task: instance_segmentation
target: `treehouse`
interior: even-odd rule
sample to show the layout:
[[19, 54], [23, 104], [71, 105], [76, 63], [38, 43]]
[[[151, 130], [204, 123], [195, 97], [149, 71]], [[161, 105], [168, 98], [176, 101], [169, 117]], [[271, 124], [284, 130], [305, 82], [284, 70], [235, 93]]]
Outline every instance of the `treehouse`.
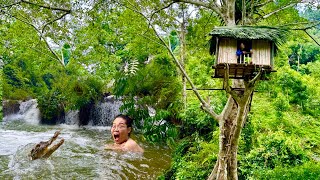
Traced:
[[277, 45], [284, 41], [286, 30], [268, 27], [233, 26], [235, 27], [217, 27], [212, 30], [210, 34], [212, 37], [210, 41], [210, 53], [216, 55], [216, 60], [213, 69], [215, 69], [214, 78], [223, 78], [228, 63], [229, 71], [229, 78], [240, 79], [249, 78], [253, 78], [261, 68], [265, 74], [262, 78], [274, 71], [273, 66], [274, 57], [277, 49]]

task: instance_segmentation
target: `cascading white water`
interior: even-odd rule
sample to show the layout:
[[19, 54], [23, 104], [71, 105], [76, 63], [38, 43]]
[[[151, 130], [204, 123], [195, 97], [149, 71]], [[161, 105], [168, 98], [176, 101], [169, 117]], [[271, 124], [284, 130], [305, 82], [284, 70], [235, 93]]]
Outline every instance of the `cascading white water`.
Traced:
[[37, 101], [34, 99], [30, 99], [32, 100], [25, 101], [20, 103], [19, 110], [19, 112], [15, 114], [11, 114], [4, 117], [3, 120], [6, 122], [12, 120], [21, 120], [27, 122], [25, 123], [34, 124], [39, 124], [40, 120], [40, 111], [37, 107]]
[[[22, 121], [11, 121], [6, 123], [0, 124], [0, 179], [155, 179], [165, 169], [170, 165], [170, 152], [167, 148], [151, 145], [145, 142], [138, 136], [132, 136], [145, 150], [144, 154], [108, 150], [104, 150], [104, 144], [113, 143], [110, 132], [110, 127], [100, 126], [87, 126], [75, 128], [75, 126], [63, 124], [64, 125], [37, 125], [27, 124]], [[62, 131], [58, 138], [65, 138], [65, 143], [47, 159], [39, 159], [31, 161], [28, 155], [35, 144], [41, 141], [46, 141], [53, 135], [56, 130]]]
[[[113, 120], [117, 115], [121, 113], [120, 108], [123, 104], [121, 100], [117, 100], [112, 96], [108, 96], [103, 99], [103, 101], [98, 102], [94, 104], [89, 114], [88, 125], [99, 126], [110, 126]], [[33, 99], [20, 103], [19, 112], [15, 114], [11, 114], [4, 117], [4, 121], [16, 120], [18, 119], [30, 124], [39, 124], [40, 120], [40, 111], [37, 107], [37, 101], [34, 99]], [[81, 125], [79, 119], [79, 110], [73, 110], [66, 112], [65, 116], [64, 123], [68, 125]]]
[[117, 100], [112, 96], [107, 96], [109, 97], [105, 97], [103, 101], [101, 102], [96, 103], [90, 113], [89, 118], [89, 125], [107, 126], [111, 126], [112, 124], [112, 122], [117, 115], [120, 114], [120, 108], [123, 104], [122, 101], [118, 100]]
[[[170, 165], [170, 151], [165, 147], [160, 147], [148, 144], [141, 138], [132, 134], [131, 138], [137, 141], [145, 151], [143, 155], [139, 154], [123, 152], [119, 152], [111, 150], [104, 150], [104, 145], [113, 143], [109, 126], [116, 115], [120, 114], [121, 101], [116, 100], [112, 97], [106, 97], [104, 101], [96, 103], [91, 110], [89, 124], [96, 126], [84, 126], [80, 127], [74, 125], [79, 125], [79, 111], [70, 111], [66, 113], [65, 120], [65, 124], [53, 125], [50, 126], [38, 124], [39, 120], [39, 111], [37, 108], [36, 100], [32, 100], [21, 103], [19, 112], [14, 115], [6, 116], [6, 120], [0, 124], [0, 179], [100, 179], [155, 179], [165, 169]], [[32, 161], [28, 158], [28, 154], [33, 146], [41, 141], [47, 141], [57, 129], [61, 131], [60, 137], [65, 139], [65, 143], [47, 159], [40, 159]]]
[[72, 111], [68, 111], [65, 116], [65, 124], [70, 125], [79, 125], [79, 110], [70, 110]]
[[21, 103], [20, 106], [19, 115], [20, 113], [23, 117], [24, 121], [30, 124], [39, 124], [40, 120], [40, 111], [37, 107], [37, 100], [33, 99], [32, 99], [28, 101], [26, 101]]

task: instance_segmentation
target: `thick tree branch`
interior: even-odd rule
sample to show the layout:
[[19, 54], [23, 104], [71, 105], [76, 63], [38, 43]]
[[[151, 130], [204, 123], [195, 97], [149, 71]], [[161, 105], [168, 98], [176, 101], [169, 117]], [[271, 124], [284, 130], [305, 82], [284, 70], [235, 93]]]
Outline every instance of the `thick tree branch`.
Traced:
[[63, 8], [55, 7], [44, 5], [39, 4], [24, 0], [21, 0], [21, 2], [32, 5], [40, 7], [47, 9], [54, 10], [63, 11], [69, 13], [71, 13], [71, 9], [67, 9]]
[[320, 25], [320, 22], [300, 22], [298, 23], [292, 23], [283, 25], [282, 27], [292, 26], [295, 25], [299, 25], [306, 24], [309, 26], [298, 28], [288, 28], [286, 29], [295, 30], [301, 30], [305, 32], [319, 47], [320, 45], [320, 43], [315, 39], [314, 38], [311, 34], [306, 31], [319, 25]]
[[152, 19], [155, 14], [158, 13], [163, 10], [168, 8], [176, 2], [171, 2], [165, 6], [160, 8], [156, 10], [151, 14], [150, 19]]
[[257, 80], [259, 80], [263, 72], [263, 68], [260, 68], [259, 72], [258, 73], [253, 79], [249, 81], [249, 86], [253, 86]]
[[291, 3], [274, 11], [267, 14], [262, 17], [264, 19], [265, 19], [271, 16], [272, 15], [277, 13], [285, 9], [295, 6], [297, 3], [296, 1], [295, 3]]
[[65, 16], [69, 14], [67, 11], [66, 13], [65, 13], [58, 17], [50, 21], [44, 25], [42, 29], [42, 33], [43, 33], [46, 27], [54, 22], [59, 20], [63, 18]]

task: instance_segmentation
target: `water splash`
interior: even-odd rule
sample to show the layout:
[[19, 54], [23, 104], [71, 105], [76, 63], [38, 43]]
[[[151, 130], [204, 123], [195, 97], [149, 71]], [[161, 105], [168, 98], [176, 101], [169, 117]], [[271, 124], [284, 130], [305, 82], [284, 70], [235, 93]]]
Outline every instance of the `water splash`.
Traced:
[[[145, 150], [143, 155], [139, 154], [123, 152], [108, 151], [103, 149], [105, 143], [113, 143], [110, 132], [110, 126], [114, 117], [120, 113], [120, 108], [122, 104], [121, 100], [117, 100], [112, 96], [104, 97], [104, 100], [95, 104], [89, 113], [89, 124], [95, 126], [83, 126], [79, 127], [79, 111], [71, 111], [66, 113], [65, 124], [51, 126], [39, 125], [39, 116], [40, 112], [37, 108], [36, 100], [27, 101], [20, 104], [20, 111], [14, 115], [7, 116], [4, 124], [0, 124], [0, 179], [42, 179], [45, 177], [49, 179], [155, 179], [165, 169], [170, 165], [170, 151], [162, 147], [156, 147], [143, 143], [142, 138], [132, 136]], [[27, 155], [35, 143], [42, 141], [48, 140], [57, 129], [61, 130], [61, 137], [65, 138], [65, 143], [47, 159], [39, 159], [31, 162]]]
[[[38, 128], [36, 132], [32, 131], [37, 128], [29, 128], [31, 125], [25, 124], [26, 128], [15, 130], [14, 129], [8, 130], [4, 127], [0, 125], [0, 179], [42, 179], [45, 177], [49, 179], [154, 179], [165, 169], [170, 165], [170, 151], [162, 147], [156, 147], [145, 143], [137, 136], [132, 137], [145, 149], [145, 153], [141, 154], [124, 152], [120, 152], [102, 149], [106, 143], [112, 143], [110, 132], [110, 127], [100, 126], [87, 126], [79, 128], [73, 128], [74, 126], [65, 124], [53, 126], [33, 125], [35, 127], [41, 126], [43, 128]], [[61, 130], [60, 136], [65, 139], [65, 143], [47, 159], [38, 159], [31, 162], [27, 155], [35, 144], [41, 141], [48, 140], [57, 129]], [[24, 129], [30, 129], [27, 131]]]

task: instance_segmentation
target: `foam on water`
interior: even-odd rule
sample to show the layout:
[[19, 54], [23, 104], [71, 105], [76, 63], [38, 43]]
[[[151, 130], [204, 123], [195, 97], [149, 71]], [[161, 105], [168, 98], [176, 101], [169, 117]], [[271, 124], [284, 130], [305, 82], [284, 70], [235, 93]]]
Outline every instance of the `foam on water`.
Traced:
[[[90, 126], [80, 127], [73, 125], [69, 125], [45, 126], [24, 124], [20, 122], [11, 126], [12, 121], [0, 126], [0, 179], [37, 179], [47, 177], [54, 179], [154, 179], [165, 169], [170, 165], [170, 152], [165, 148], [153, 146], [145, 143], [138, 137], [132, 136], [145, 150], [145, 154], [111, 151], [113, 150], [104, 150], [105, 143], [112, 143], [110, 132], [110, 127], [100, 126]], [[41, 141], [46, 141], [50, 139], [56, 130], [62, 131], [59, 137], [65, 139], [65, 143], [46, 160], [41, 159], [30, 161], [27, 155], [35, 144]]]

